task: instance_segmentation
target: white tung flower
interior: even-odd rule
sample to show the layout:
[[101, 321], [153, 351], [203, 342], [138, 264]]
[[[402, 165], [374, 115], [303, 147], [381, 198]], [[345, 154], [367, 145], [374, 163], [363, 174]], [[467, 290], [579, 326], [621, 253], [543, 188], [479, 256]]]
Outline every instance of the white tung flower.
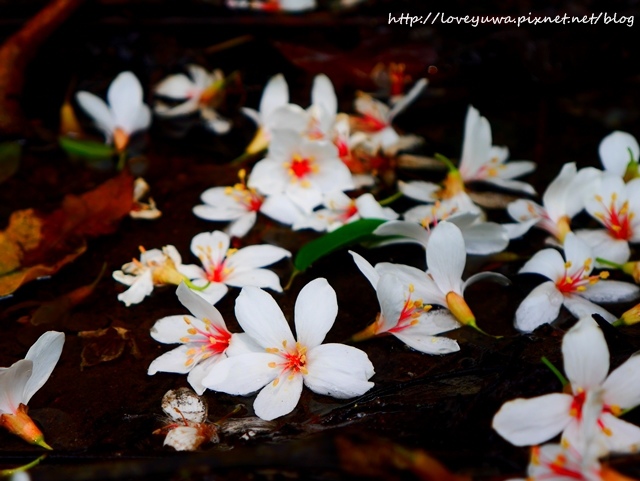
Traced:
[[325, 231], [332, 231], [346, 224], [363, 218], [370, 219], [385, 219], [392, 220], [397, 218], [398, 214], [394, 212], [391, 208], [381, 206], [370, 193], [363, 194], [354, 200], [342, 192], [335, 191], [324, 195], [323, 204], [325, 207], [314, 212], [308, 216], [294, 223], [292, 227], [295, 230], [310, 228], [320, 232]]
[[538, 252], [520, 269], [519, 273], [531, 273], [540, 274], [549, 279], [538, 286], [524, 299], [516, 311], [515, 325], [520, 331], [530, 332], [543, 324], [552, 322], [558, 315], [560, 308], [564, 305], [576, 318], [597, 313], [611, 323], [618, 318], [595, 303], [625, 302], [636, 298], [640, 293], [640, 288], [630, 283], [604, 279], [608, 278], [608, 272], [604, 271], [598, 275], [591, 275], [594, 264], [594, 259], [589, 247], [573, 233], [569, 232], [566, 236], [564, 244], [565, 260], [556, 249], [550, 248]]
[[151, 122], [151, 112], [149, 108], [143, 101], [143, 91], [139, 81], [133, 73], [127, 71], [119, 74], [110, 85], [107, 94], [108, 105], [101, 99], [90, 92], [80, 91], [75, 95], [78, 103], [93, 119], [97, 128], [102, 131], [106, 138], [106, 144], [113, 141], [118, 151], [124, 151], [128, 145], [130, 136], [135, 132], [147, 129]]
[[637, 451], [640, 447], [640, 428], [617, 418], [625, 411], [640, 404], [640, 356], [635, 355], [609, 374], [609, 352], [603, 334], [593, 319], [589, 316], [583, 318], [565, 334], [562, 344], [565, 371], [571, 390], [567, 393], [549, 394], [530, 399], [515, 399], [504, 404], [493, 419], [493, 428], [503, 437], [513, 444], [520, 446], [539, 444], [561, 433], [564, 441], [570, 445], [578, 447], [582, 441], [580, 435], [585, 403], [592, 392], [602, 390], [603, 405], [597, 413], [597, 448], [599, 456], [604, 456], [611, 452], [625, 453]]
[[238, 249], [230, 249], [230, 236], [220, 231], [199, 233], [191, 241], [191, 252], [200, 259], [202, 266], [190, 265], [182, 266], [180, 271], [192, 280], [193, 285], [198, 288], [197, 293], [212, 304], [217, 303], [228, 291], [228, 286], [240, 287], [251, 286], [266, 288], [281, 292], [282, 288], [278, 276], [272, 271], [262, 268], [292, 255], [288, 250], [269, 245], [253, 245]]
[[42, 433], [27, 414], [27, 405], [32, 397], [47, 381], [60, 358], [65, 338], [64, 333], [53, 331], [47, 331], [29, 349], [24, 359], [18, 361], [8, 368], [0, 368], [0, 425], [32, 444], [51, 449], [45, 441]]
[[228, 120], [221, 117], [215, 109], [224, 86], [225, 79], [222, 71], [217, 69], [210, 73], [202, 67], [194, 64], [186, 66], [190, 76], [182, 74], [171, 75], [159, 83], [154, 90], [156, 95], [175, 101], [183, 101], [172, 108], [159, 101], [155, 107], [155, 112], [159, 115], [165, 117], [175, 117], [200, 112], [208, 128], [217, 133], [224, 134], [230, 130], [231, 124]]
[[625, 184], [622, 178], [614, 174], [606, 172], [592, 183], [585, 200], [585, 207], [588, 213], [602, 224], [603, 229], [577, 231], [576, 234], [590, 246], [595, 257], [604, 258], [612, 262], [622, 264], [629, 260], [631, 254], [629, 243], [640, 243], [640, 177]]
[[267, 157], [256, 164], [252, 171], [247, 185], [266, 195], [285, 194], [305, 212], [309, 213], [322, 202], [322, 195], [335, 190], [344, 191], [354, 189], [354, 184], [349, 170], [338, 156], [336, 147], [328, 141], [312, 141], [291, 130], [276, 130], [273, 134]]
[[153, 249], [147, 250], [140, 246], [140, 260], [134, 259], [130, 262], [123, 265], [121, 270], [113, 271], [113, 278], [117, 281], [130, 287], [116, 297], [127, 306], [140, 303], [145, 297], [151, 294], [155, 286], [167, 284], [179, 285], [186, 277], [179, 271], [183, 268], [180, 254], [173, 245], [167, 245], [161, 249]]
[[432, 310], [428, 301], [433, 295], [430, 284], [425, 278], [425, 273], [409, 266], [378, 264], [375, 268], [359, 255], [354, 252], [350, 252], [357, 266], [376, 291], [381, 311], [373, 324], [354, 336], [354, 340], [363, 340], [373, 336], [390, 333], [412, 348], [428, 354], [444, 354], [460, 350], [456, 341], [436, 335], [461, 327], [453, 315], [447, 309]]
[[253, 405], [256, 415], [265, 420], [271, 420], [290, 413], [298, 403], [303, 384], [316, 393], [343, 399], [360, 396], [373, 387], [373, 383], [368, 381], [374, 374], [373, 366], [365, 353], [353, 347], [335, 343], [321, 344], [333, 325], [338, 311], [337, 301], [335, 292], [325, 279], [320, 278], [310, 282], [300, 292], [296, 301], [294, 312], [297, 341], [294, 337], [282, 312], [273, 298], [260, 289], [249, 287], [243, 289], [236, 301], [235, 313], [239, 323], [246, 333], [262, 348], [262, 352], [243, 352], [237, 355], [230, 349], [228, 358], [217, 364], [203, 382], [210, 389], [236, 395], [246, 395], [260, 390]]
[[165, 317], [156, 321], [151, 330], [151, 335], [156, 341], [166, 344], [173, 344], [180, 343], [180, 346], [156, 358], [150, 365], [147, 374], [152, 375], [158, 372], [169, 372], [183, 374], [188, 373], [187, 380], [197, 394], [201, 395], [205, 389], [201, 382], [211, 367], [225, 357], [224, 354], [232, 338], [220, 313], [215, 307], [189, 289], [185, 284], [181, 283], [177, 289], [176, 293], [179, 300], [190, 312], [191, 316], [176, 315]]
[[507, 208], [509, 214], [517, 223], [504, 225], [508, 230], [510, 238], [516, 238], [525, 234], [531, 227], [535, 226], [548, 232], [561, 243], [570, 230], [571, 219], [584, 208], [584, 192], [590, 186], [590, 182], [601, 174], [599, 170], [592, 168], [584, 168], [578, 171], [574, 162], [563, 165], [560, 173], [548, 186], [542, 197], [542, 206], [529, 200], [521, 199], [510, 203]]
[[529, 161], [513, 161], [505, 163], [509, 153], [508, 148], [504, 147], [492, 146], [492, 139], [491, 128], [487, 119], [481, 116], [478, 110], [470, 105], [466, 117], [462, 153], [458, 169], [464, 183], [479, 181], [485, 182], [505, 189], [523, 192], [529, 194], [535, 194], [534, 188], [528, 183], [512, 180], [536, 169], [536, 163]]

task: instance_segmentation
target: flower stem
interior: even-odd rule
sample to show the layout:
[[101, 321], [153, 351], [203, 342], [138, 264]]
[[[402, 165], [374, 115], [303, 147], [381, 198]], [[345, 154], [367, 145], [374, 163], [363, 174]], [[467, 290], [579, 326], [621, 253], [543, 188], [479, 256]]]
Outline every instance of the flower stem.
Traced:
[[394, 202], [399, 199], [403, 196], [403, 192], [399, 191], [394, 194], [384, 199], [379, 201], [380, 206], [386, 206]]
[[626, 325], [626, 324], [622, 318], [620, 318], [612, 323], [612, 326], [615, 327], [620, 327]]
[[496, 335], [492, 335], [481, 329], [474, 320], [466, 324], [474, 329], [478, 332], [484, 335], [491, 337], [495, 339], [501, 339], [505, 336]]
[[457, 168], [450, 159], [443, 155], [438, 153], [435, 153], [434, 158], [435, 156], [435, 159], [445, 164], [449, 170], [449, 171], [453, 172], [457, 172], [458, 170]]
[[16, 473], [26, 471], [34, 467], [40, 463], [40, 462], [46, 458], [47, 454], [44, 454], [39, 457], [33, 461], [24, 465], [15, 468], [7, 469], [0, 470], [0, 477], [6, 477], [11, 476]]
[[599, 263], [604, 264], [613, 268], [618, 269], [623, 269], [623, 265], [598, 257], [597, 256], [595, 260]]
[[185, 278], [184, 277], [183, 282], [192, 290], [198, 291], [200, 292], [204, 291], [211, 283], [212, 282], [207, 282], [207, 284], [203, 286], [197, 286], [190, 281], [189, 279]]
[[541, 356], [541, 362], [551, 370], [556, 376], [560, 381], [562, 383], [563, 387], [568, 385], [569, 381], [567, 379], [544, 355], [542, 358]]
[[119, 157], [117, 167], [117, 171], [120, 172], [124, 169], [125, 165], [126, 165], [127, 155], [126, 151], [122, 151], [119, 153]]
[[293, 280], [303, 271], [297, 270], [299, 269], [294, 269], [286, 285], [283, 289], [285, 291], [290, 290], [288, 289], [292, 286]]

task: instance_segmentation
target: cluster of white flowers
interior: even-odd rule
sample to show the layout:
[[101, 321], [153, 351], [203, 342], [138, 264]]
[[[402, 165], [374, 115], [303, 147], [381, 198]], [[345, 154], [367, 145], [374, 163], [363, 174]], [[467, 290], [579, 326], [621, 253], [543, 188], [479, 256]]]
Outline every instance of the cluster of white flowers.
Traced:
[[[530, 199], [537, 194], [532, 185], [516, 179], [535, 170], [533, 161], [508, 161], [508, 148], [493, 145], [490, 123], [473, 106], [468, 108], [459, 163], [437, 156], [449, 169], [441, 183], [419, 181], [397, 182], [398, 192], [420, 204], [400, 215], [363, 189], [375, 186], [383, 170], [390, 169], [399, 152], [417, 144], [416, 137], [401, 135], [391, 122], [422, 93], [428, 82], [421, 78], [404, 95], [396, 84], [388, 104], [360, 92], [354, 103], [355, 115], [339, 113], [337, 97], [329, 77], [318, 75], [314, 80], [308, 109], [290, 103], [288, 85], [282, 75], [273, 76], [265, 86], [258, 110], [243, 109], [258, 127], [244, 157], [263, 155], [250, 170], [241, 168], [234, 186], [215, 186], [205, 191], [193, 213], [210, 221], [230, 222], [225, 232], [200, 233], [192, 239], [191, 250], [203, 266], [184, 265], [174, 246], [142, 252], [142, 256], [115, 272], [113, 277], [131, 287], [118, 297], [128, 305], [138, 303], [159, 284], [178, 284], [177, 296], [192, 315], [164, 317], [156, 322], [151, 333], [158, 342], [181, 345], [153, 361], [148, 372], [188, 373], [188, 382], [199, 395], [207, 389], [242, 396], [258, 392], [254, 405], [256, 414], [267, 421], [294, 411], [304, 384], [316, 393], [342, 398], [356, 397], [371, 389], [374, 368], [364, 352], [343, 344], [321, 344], [339, 314], [335, 292], [323, 278], [311, 281], [300, 291], [295, 307], [295, 337], [276, 301], [263, 288], [283, 292], [277, 274], [264, 268], [292, 255], [287, 250], [266, 244], [230, 249], [231, 237], [243, 238], [262, 214], [293, 228], [330, 232], [358, 219], [367, 218], [384, 221], [375, 231], [374, 245], [413, 243], [424, 247], [426, 268], [383, 262], [373, 266], [361, 255], [351, 252], [356, 265], [375, 290], [381, 310], [374, 322], [351, 338], [354, 342], [389, 333], [415, 350], [429, 354], [447, 354], [461, 349], [459, 343], [440, 334], [467, 325], [482, 332], [464, 296], [465, 287], [480, 280], [493, 280], [506, 285], [510, 280], [495, 272], [479, 272], [462, 281], [468, 255], [488, 255], [501, 252], [535, 226], [549, 232], [548, 247], [535, 253], [518, 271], [522, 274], [538, 274], [546, 279], [527, 295], [514, 313], [515, 328], [526, 333], [555, 320], [563, 306], [580, 321], [564, 335], [563, 350], [571, 391], [506, 403], [493, 420], [496, 431], [518, 446], [536, 445], [562, 433], [562, 444], [534, 448], [528, 479], [603, 479], [600, 459], [610, 452], [631, 452], [640, 446], [640, 429], [617, 418], [640, 402], [634, 357], [608, 375], [608, 346], [591, 316], [596, 313], [611, 323], [628, 322], [599, 304], [632, 301], [640, 296], [639, 286], [609, 278], [609, 267], [640, 277], [630, 244], [640, 242], [640, 147], [630, 134], [616, 131], [602, 140], [599, 151], [604, 170], [566, 163], [542, 195], [541, 205]], [[157, 115], [170, 116], [199, 112], [213, 132], [224, 133], [231, 125], [214, 111], [225, 77], [191, 65], [190, 76], [172, 75], [156, 87], [156, 95], [174, 101], [156, 105]], [[129, 134], [148, 125], [149, 111], [141, 102], [141, 87], [133, 87], [132, 74], [123, 73], [108, 90], [109, 107], [93, 95], [80, 92], [77, 99], [119, 150], [126, 147]], [[523, 197], [505, 207], [514, 222], [503, 224], [491, 222], [471, 189], [479, 182]], [[226, 294], [229, 286], [242, 288], [235, 305], [235, 315], [244, 333], [231, 333], [214, 304]], [[574, 218], [584, 210], [600, 228], [574, 230]], [[127, 85], [127, 111], [117, 93]]]

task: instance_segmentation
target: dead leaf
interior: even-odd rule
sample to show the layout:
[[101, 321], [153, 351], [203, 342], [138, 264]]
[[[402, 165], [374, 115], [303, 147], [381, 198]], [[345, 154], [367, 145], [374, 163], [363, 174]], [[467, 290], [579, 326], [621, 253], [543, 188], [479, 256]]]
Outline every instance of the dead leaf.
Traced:
[[83, 338], [83, 349], [81, 355], [81, 369], [117, 359], [124, 353], [126, 347], [129, 347], [133, 356], [137, 358], [141, 356], [134, 339], [129, 330], [121, 327], [108, 327], [108, 328], [90, 331], [82, 331], [78, 333], [79, 337]]
[[92, 190], [79, 196], [72, 195], [66, 196], [60, 208], [48, 215], [37, 212], [33, 209], [17, 211], [11, 215], [9, 225], [5, 231], [0, 233], [0, 297], [11, 294], [23, 284], [39, 277], [52, 275], [65, 265], [71, 262], [86, 250], [86, 239], [114, 232], [120, 220], [129, 213], [133, 206], [133, 177], [127, 172], [123, 172]]

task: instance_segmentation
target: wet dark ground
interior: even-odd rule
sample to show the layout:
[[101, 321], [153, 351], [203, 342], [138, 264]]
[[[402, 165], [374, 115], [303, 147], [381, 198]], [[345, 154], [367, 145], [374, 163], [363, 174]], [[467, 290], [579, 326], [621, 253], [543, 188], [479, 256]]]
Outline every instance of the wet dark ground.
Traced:
[[[523, 261], [491, 266], [513, 279], [511, 287], [478, 284], [469, 289], [469, 303], [484, 330], [506, 336], [498, 341], [464, 328], [449, 334], [460, 342], [461, 352], [437, 358], [413, 352], [391, 336], [359, 344], [375, 365], [374, 388], [363, 397], [345, 402], [304, 392], [296, 410], [278, 421], [274, 431], [247, 440], [229, 436], [219, 445], [203, 446], [204, 456], [176, 454], [150, 433], [161, 426], [160, 400], [167, 390], [187, 385], [185, 376], [161, 373], [149, 378], [145, 371], [152, 360], [170, 348], [151, 340], [148, 329], [161, 317], [185, 312], [170, 287], [158, 288], [143, 303], [127, 308], [115, 298], [123, 289], [109, 274], [138, 254], [138, 247], [155, 248], [174, 243], [187, 263], [196, 262], [188, 250], [193, 235], [225, 226], [197, 219], [190, 211], [206, 188], [235, 182], [235, 170], [226, 164], [242, 152], [254, 129], [236, 110], [241, 105], [257, 107], [264, 82], [274, 73], [285, 72], [294, 101], [306, 107], [313, 74], [325, 71], [335, 82], [343, 111], [349, 111], [355, 88], [372, 88], [357, 72], [366, 72], [378, 61], [406, 61], [414, 78], [431, 73], [428, 91], [397, 121], [399, 128], [425, 137], [424, 154], [440, 152], [454, 158], [459, 155], [465, 110], [470, 102], [493, 124], [494, 144], [510, 146], [512, 159], [534, 159], [541, 167], [528, 179], [542, 192], [564, 162], [576, 161], [579, 166], [598, 165], [597, 147], [601, 138], [614, 129], [640, 133], [638, 26], [541, 26], [525, 28], [452, 26], [413, 28], [386, 25], [388, 11], [420, 11], [412, 2], [370, 2], [354, 11], [334, 16], [326, 11], [294, 17], [226, 13], [210, 3], [181, 2], [180, 9], [158, 2], [101, 2], [86, 4], [43, 47], [27, 72], [23, 105], [38, 134], [28, 139], [20, 171], [0, 186], [0, 226], [4, 227], [12, 210], [34, 207], [47, 212], [57, 207], [65, 194], [86, 192], [113, 175], [72, 162], [54, 146], [58, 107], [69, 90], [87, 89], [102, 94], [113, 77], [122, 70], [134, 70], [146, 88], [190, 62], [241, 72], [243, 86], [230, 94], [224, 111], [237, 125], [228, 136], [216, 137], [196, 128], [182, 138], [169, 138], [170, 128], [156, 121], [146, 138], [147, 178], [163, 216], [155, 221], [124, 219], [116, 233], [89, 241], [88, 251], [53, 277], [23, 286], [13, 297], [0, 300], [0, 365], [7, 366], [18, 360], [45, 329], [63, 330], [67, 336], [62, 357], [49, 381], [30, 401], [30, 412], [55, 450], [33, 473], [36, 479], [343, 479], [372, 478], [372, 473], [341, 462], [338, 439], [356, 439], [366, 445], [379, 437], [410, 448], [424, 448], [455, 472], [481, 479], [501, 479], [524, 472], [527, 450], [512, 447], [489, 428], [492, 416], [505, 400], [558, 391], [561, 384], [539, 361], [543, 355], [561, 367], [560, 340], [572, 321], [565, 311], [558, 322], [523, 337], [512, 328], [514, 309], [539, 279], [514, 276]], [[338, 294], [339, 316], [326, 341], [341, 342], [373, 321], [379, 307], [373, 291], [345, 252], [336, 252], [296, 278], [290, 291], [274, 295], [289, 319], [299, 289], [315, 277], [326, 277]], [[23, 322], [30, 311], [19, 306], [28, 301], [45, 302], [93, 281], [105, 262], [108, 271], [90, 298], [54, 325], [33, 326]], [[132, 336], [117, 359], [81, 369], [81, 353], [86, 343], [77, 332], [111, 327], [127, 328]], [[295, 233], [263, 217], [243, 244], [267, 242], [295, 251], [315, 233]], [[610, 11], [637, 15], [636, 2], [603, 3], [548, 2], [535, 8], [539, 13]], [[640, 336], [635, 328], [605, 329], [615, 367], [640, 347]], [[374, 250], [356, 249], [372, 262], [388, 261], [424, 267], [423, 252], [417, 246]], [[41, 452], [3, 431], [0, 435], [3, 465], [28, 462]], [[241, 416], [250, 416], [253, 399], [207, 392], [211, 420], [219, 419], [242, 403]], [[36, 1], [18, 7], [0, 1], [0, 33], [7, 35], [35, 10]], [[544, 234], [532, 232], [508, 248], [526, 257], [543, 247]], [[514, 14], [534, 9], [528, 2], [509, 2], [502, 6], [486, 4], [484, 13]], [[232, 310], [237, 290], [233, 290], [217, 305], [231, 330], [238, 329]], [[247, 33], [253, 37], [240, 46], [208, 54], [206, 48]], [[640, 462], [630, 456], [612, 461], [628, 473], [640, 477]], [[475, 13], [461, 2], [448, 2], [426, 10]], [[284, 285], [292, 269], [290, 260], [275, 265]], [[438, 174], [399, 171], [398, 177], [438, 179]], [[381, 478], [413, 479], [412, 474], [378, 470]], [[490, 218], [506, 222], [503, 211], [491, 211]], [[640, 414], [632, 411], [624, 419], [639, 424]], [[482, 259], [471, 260], [474, 269], [486, 265]], [[611, 306], [616, 315], [631, 306]], [[400, 212], [411, 204], [394, 204]], [[394, 191], [382, 189], [381, 198]]]

